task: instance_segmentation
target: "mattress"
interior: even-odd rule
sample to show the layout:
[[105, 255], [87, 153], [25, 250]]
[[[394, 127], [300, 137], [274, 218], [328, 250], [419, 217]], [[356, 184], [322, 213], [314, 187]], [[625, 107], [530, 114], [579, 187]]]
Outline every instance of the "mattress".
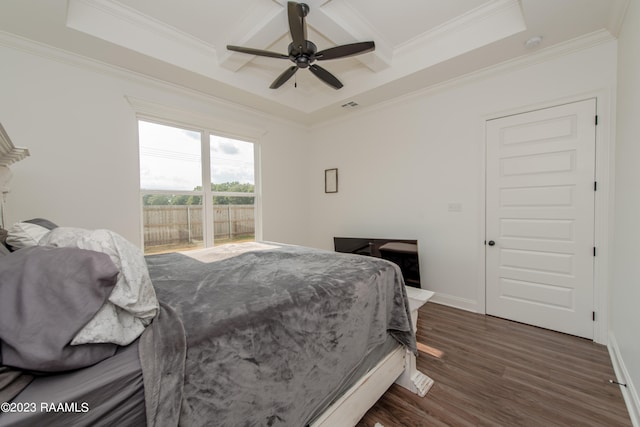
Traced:
[[[115, 356], [91, 367], [69, 373], [38, 377], [12, 401], [17, 412], [0, 414], [0, 427], [45, 425], [49, 427], [64, 426], [117, 426], [121, 427], [146, 425], [144, 401], [144, 390], [136, 342], [128, 346], [121, 348]], [[396, 340], [390, 337], [384, 343], [372, 350], [352, 374], [346, 378], [342, 385], [331, 394], [327, 396], [320, 409], [311, 418], [316, 418], [383, 358], [399, 346]], [[30, 410], [34, 403], [37, 410], [33, 412], [17, 411], [18, 407]], [[68, 405], [61, 410], [61, 405]]]
[[138, 341], [117, 351], [115, 355], [87, 368], [36, 377], [0, 414], [0, 426], [61, 426], [224, 425], [305, 426], [315, 419], [382, 358], [401, 345], [415, 352], [415, 337], [412, 331], [406, 295], [398, 266], [383, 260], [286, 245], [255, 243], [186, 254], [167, 254], [148, 257], [149, 271], [161, 303], [160, 312]]
[[138, 353], [138, 341], [119, 349], [115, 355], [91, 367], [64, 373], [37, 377], [17, 396], [12, 400], [10, 409], [16, 412], [3, 411], [0, 417], [0, 426], [30, 427], [37, 426], [62, 426], [66, 427], [101, 426], [137, 427], [146, 425], [143, 378]]

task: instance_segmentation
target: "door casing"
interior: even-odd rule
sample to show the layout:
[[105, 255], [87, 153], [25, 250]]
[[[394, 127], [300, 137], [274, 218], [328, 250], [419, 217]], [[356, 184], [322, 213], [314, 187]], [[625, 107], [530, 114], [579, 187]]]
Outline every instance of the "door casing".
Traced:
[[[493, 112], [479, 118], [477, 142], [482, 148], [482, 152], [486, 153], [486, 121], [498, 118], [580, 101], [595, 97], [598, 122], [596, 129], [596, 179], [598, 186], [595, 196], [594, 242], [597, 249], [597, 255], [594, 260], [594, 306], [595, 316], [593, 341], [604, 345], [608, 344], [608, 296], [610, 279], [609, 274], [609, 249], [612, 245], [613, 213], [613, 167], [615, 148], [615, 128], [613, 121], [615, 100], [613, 90], [603, 89], [565, 97]], [[484, 195], [478, 202], [478, 221], [477, 256], [480, 261], [477, 265], [477, 281], [475, 311], [486, 315], [486, 266], [484, 241], [486, 233], [486, 201]], [[481, 155], [477, 188], [478, 194], [486, 195], [486, 157]]]
[[487, 122], [487, 173], [486, 177], [487, 231], [486, 261], [487, 269], [486, 306], [489, 314], [593, 339], [592, 311], [593, 307], [593, 237], [595, 154], [595, 135], [596, 99], [587, 99], [582, 101], [500, 118]]

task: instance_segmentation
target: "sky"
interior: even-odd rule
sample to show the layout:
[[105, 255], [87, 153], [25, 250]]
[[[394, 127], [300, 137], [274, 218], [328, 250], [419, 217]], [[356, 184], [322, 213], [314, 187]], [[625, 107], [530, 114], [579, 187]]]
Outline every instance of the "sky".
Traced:
[[[142, 121], [139, 122], [141, 189], [191, 191], [196, 187], [201, 185], [202, 167], [201, 163], [200, 132]], [[255, 184], [253, 144], [248, 142], [231, 139], [210, 134], [211, 183], [235, 182]]]

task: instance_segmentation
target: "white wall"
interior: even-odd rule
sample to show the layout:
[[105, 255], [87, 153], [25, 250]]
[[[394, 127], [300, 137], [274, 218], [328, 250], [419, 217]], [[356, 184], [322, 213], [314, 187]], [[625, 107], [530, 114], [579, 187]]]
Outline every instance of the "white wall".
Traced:
[[[604, 95], [598, 107], [603, 121], [611, 121], [606, 104], [615, 91], [616, 41], [610, 41], [567, 55], [546, 57], [544, 61], [505, 71], [459, 81], [443, 88], [409, 96], [380, 108], [351, 113], [343, 120], [313, 128], [310, 171], [311, 195], [311, 242], [314, 246], [332, 248], [332, 236], [344, 236], [418, 239], [422, 287], [435, 291], [439, 301], [471, 310], [484, 311], [483, 277], [484, 253], [484, 190], [484, 122], [489, 117], [581, 98], [598, 93]], [[323, 169], [339, 167], [339, 193], [323, 194]], [[448, 212], [450, 202], [461, 205], [461, 212]]]
[[212, 117], [240, 128], [245, 125], [265, 133], [260, 139], [262, 157], [263, 239], [301, 244], [306, 242], [307, 204], [305, 200], [307, 144], [295, 138], [296, 132], [289, 131], [295, 125], [220, 102], [173, 89], [168, 86], [119, 72], [53, 51], [19, 42], [40, 53], [36, 56], [18, 48], [0, 46], [0, 119], [15, 145], [29, 148], [31, 156], [13, 166], [12, 191], [7, 198], [7, 224], [34, 217], [45, 217], [61, 225], [91, 228], [109, 228], [141, 245], [137, 126], [135, 113], [125, 97], [129, 96]]
[[629, 387], [624, 389], [630, 410], [635, 418], [635, 425], [640, 425], [640, 400], [638, 396], [640, 384], [640, 295], [640, 190], [640, 78], [640, 26], [640, 6], [637, 1], [631, 1], [629, 5], [621, 33], [619, 37], [616, 149], [615, 226], [613, 252], [612, 308], [611, 341], [614, 347], [614, 352], [619, 358], [621, 381], [629, 383]]
[[[22, 41], [14, 46], [5, 42], [0, 51], [0, 120], [16, 145], [29, 147], [32, 156], [12, 167], [14, 175], [7, 205], [7, 223], [41, 215], [62, 225], [113, 229], [140, 245], [137, 132], [135, 114], [124, 96], [131, 96], [202, 115], [264, 131], [260, 146], [262, 150], [263, 239], [332, 249], [332, 236], [418, 238], [424, 287], [436, 291], [445, 302], [473, 310], [482, 308], [483, 235], [484, 121], [499, 114], [518, 112], [598, 94], [600, 121], [611, 122], [616, 74], [617, 42], [608, 42], [567, 55], [559, 55], [505, 72], [498, 72], [417, 94], [370, 110], [347, 112], [346, 118], [307, 130], [258, 113], [106, 69]], [[640, 147], [640, 92], [639, 31], [640, 12], [637, 2], [631, 2], [619, 44], [617, 125], [615, 238], [611, 292], [611, 337], [626, 379], [632, 386], [640, 384], [640, 341], [638, 337], [640, 289], [640, 245], [640, 195], [638, 191]], [[339, 193], [323, 194], [323, 170], [339, 167]], [[448, 212], [449, 203], [461, 204], [461, 212]]]

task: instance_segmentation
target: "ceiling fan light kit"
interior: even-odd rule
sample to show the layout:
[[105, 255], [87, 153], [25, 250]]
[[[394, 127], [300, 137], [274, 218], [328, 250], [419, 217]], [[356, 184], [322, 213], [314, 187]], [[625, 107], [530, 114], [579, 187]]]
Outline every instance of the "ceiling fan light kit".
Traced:
[[340, 80], [327, 70], [314, 63], [316, 61], [336, 59], [357, 55], [375, 50], [375, 45], [374, 41], [360, 42], [332, 47], [318, 52], [315, 44], [307, 39], [307, 31], [305, 19], [310, 10], [308, 4], [289, 1], [287, 7], [289, 30], [292, 40], [288, 47], [288, 54], [283, 54], [264, 50], [232, 45], [227, 45], [227, 50], [259, 56], [290, 60], [295, 64], [287, 69], [272, 82], [270, 89], [277, 89], [287, 81], [301, 68], [306, 68], [323, 82], [335, 89], [340, 89], [343, 85]]

